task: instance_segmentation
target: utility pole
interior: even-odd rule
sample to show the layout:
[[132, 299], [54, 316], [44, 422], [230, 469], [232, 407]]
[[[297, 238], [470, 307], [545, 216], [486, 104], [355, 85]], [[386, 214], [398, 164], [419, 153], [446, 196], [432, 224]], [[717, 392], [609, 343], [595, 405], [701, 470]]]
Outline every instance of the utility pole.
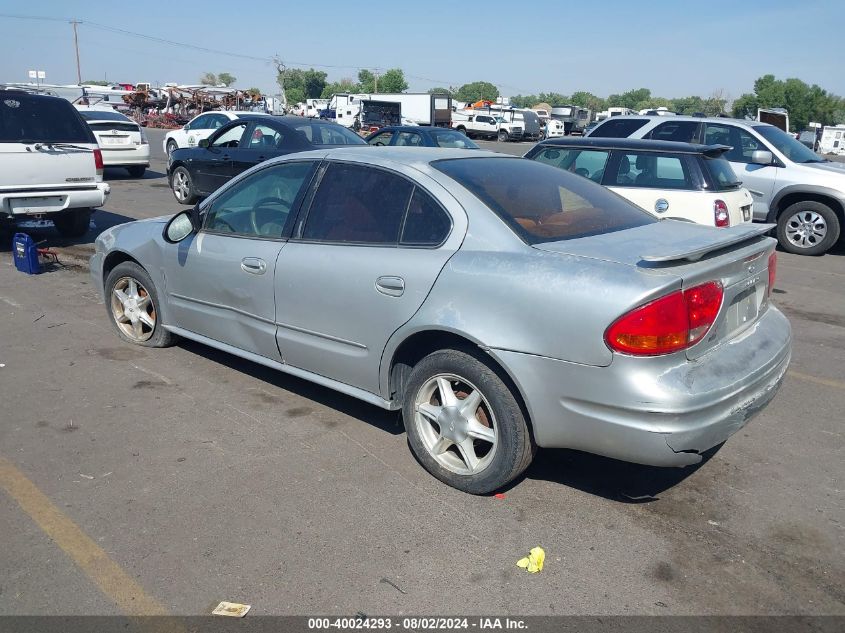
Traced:
[[81, 77], [80, 62], [78, 41], [77, 26], [80, 22], [76, 20], [72, 20], [71, 23], [73, 28], [76, 59], [77, 73], [78, 81], [78, 85], [81, 85]]
[[380, 70], [376, 69], [373, 71], [374, 77], [374, 91], [377, 95], [378, 91], [378, 85], [379, 71]]

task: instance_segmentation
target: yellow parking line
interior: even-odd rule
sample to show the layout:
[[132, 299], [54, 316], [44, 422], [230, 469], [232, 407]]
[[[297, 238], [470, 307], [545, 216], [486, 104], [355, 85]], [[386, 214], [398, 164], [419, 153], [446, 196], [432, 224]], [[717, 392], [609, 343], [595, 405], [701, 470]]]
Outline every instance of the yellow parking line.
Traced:
[[841, 390], [845, 390], [845, 382], [832, 379], [827, 379], [814, 376], [792, 370], [788, 370], [788, 375], [804, 381], [836, 388]]
[[54, 505], [27, 477], [5, 458], [0, 457], [0, 485], [53, 541], [76, 563], [107, 597], [114, 601], [125, 615], [167, 615], [168, 611], [145, 591], [89, 537]]

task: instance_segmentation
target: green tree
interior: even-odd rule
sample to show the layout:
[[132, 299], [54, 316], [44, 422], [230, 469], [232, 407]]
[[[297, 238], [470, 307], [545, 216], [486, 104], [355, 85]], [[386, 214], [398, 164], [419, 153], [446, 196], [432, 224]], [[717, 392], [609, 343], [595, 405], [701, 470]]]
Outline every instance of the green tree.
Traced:
[[211, 86], [216, 86], [218, 83], [218, 79], [216, 74], [210, 72], [206, 72], [201, 76], [200, 81], [200, 85]]
[[344, 78], [339, 81], [327, 84], [324, 88], [321, 97], [328, 100], [332, 95], [342, 93], [352, 93], [361, 92], [359, 84], [355, 83], [353, 79], [349, 78]]
[[520, 108], [530, 108], [541, 100], [535, 95], [517, 95], [510, 98], [510, 104], [515, 107]]
[[651, 98], [651, 91], [645, 88], [631, 90], [623, 93], [610, 95], [607, 100], [608, 107], [623, 107], [631, 109], [636, 109], [639, 104], [643, 102], [648, 102]]
[[758, 108], [784, 107], [788, 112], [793, 130], [804, 130], [810, 121], [814, 121], [829, 125], [840, 119], [836, 114], [845, 109], [845, 101], [840, 97], [829, 93], [817, 85], [809, 85], [797, 78], [777, 79], [770, 73], [757, 79], [754, 84], [754, 92], [745, 94], [734, 101], [732, 109], [734, 116], [756, 118]]
[[564, 105], [570, 103], [569, 97], [560, 93], [552, 92], [547, 93], [540, 93], [538, 96], [538, 101], [547, 103], [553, 105]]
[[607, 107], [605, 99], [597, 96], [589, 92], [583, 91], [578, 91], [573, 93], [570, 98], [570, 102], [575, 105], [589, 109], [594, 114], [603, 110]]
[[376, 92], [376, 81], [374, 73], [367, 69], [361, 69], [358, 74], [358, 92], [367, 93], [372, 93]]
[[306, 98], [318, 98], [321, 96], [326, 84], [327, 74], [312, 68], [303, 72], [302, 77], [303, 86]]
[[499, 95], [499, 90], [494, 84], [484, 81], [476, 81], [461, 86], [454, 95], [457, 100], [467, 102], [475, 102], [482, 99], [489, 100], [495, 100]]
[[217, 79], [218, 83], [228, 87], [236, 82], [236, 77], [227, 72], [222, 72], [217, 75]]
[[378, 92], [383, 93], [400, 93], [405, 92], [408, 88], [408, 84], [405, 79], [403, 71], [399, 68], [392, 68], [387, 70], [379, 77], [377, 82]]
[[81, 82], [85, 85], [110, 86], [111, 84], [112, 86], [111, 82], [106, 81], [102, 80], [88, 80], [83, 82]]
[[451, 87], [447, 88], [439, 87], [435, 87], [428, 90], [428, 94], [446, 94], [452, 96], [454, 96], [455, 89]]

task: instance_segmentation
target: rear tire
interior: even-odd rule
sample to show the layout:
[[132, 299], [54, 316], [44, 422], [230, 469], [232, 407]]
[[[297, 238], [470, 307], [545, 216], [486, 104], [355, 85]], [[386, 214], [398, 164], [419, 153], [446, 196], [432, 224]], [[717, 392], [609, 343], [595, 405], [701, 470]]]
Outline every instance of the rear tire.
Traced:
[[76, 238], [84, 236], [89, 230], [91, 214], [91, 208], [85, 208], [83, 209], [75, 209], [59, 213], [52, 217], [53, 222], [56, 229], [62, 237], [71, 238]]
[[471, 494], [487, 494], [499, 489], [520, 475], [530, 464], [536, 451], [522, 408], [506, 382], [478, 355], [469, 351], [447, 349], [435, 352], [422, 359], [411, 371], [404, 392], [403, 415], [409, 445], [421, 464], [434, 476], [450, 486]]
[[822, 203], [814, 201], [802, 201], [789, 206], [779, 215], [777, 225], [777, 238], [782, 248], [788, 252], [796, 254], [812, 256], [824, 254], [837, 242], [840, 234], [840, 220], [831, 207]]
[[129, 343], [150, 347], [165, 347], [173, 345], [176, 341], [176, 336], [163, 328], [159, 300], [156, 289], [146, 270], [133, 261], [126, 261], [116, 266], [108, 275], [104, 285], [105, 303], [110, 322], [122, 340]]
[[191, 176], [188, 170], [185, 167], [181, 166], [175, 169], [171, 178], [171, 187], [175, 197], [180, 204], [187, 205], [191, 205], [195, 203], [198, 197], [194, 188]]
[[130, 176], [136, 178], [142, 178], [146, 170], [146, 166], [132, 166], [126, 168]]

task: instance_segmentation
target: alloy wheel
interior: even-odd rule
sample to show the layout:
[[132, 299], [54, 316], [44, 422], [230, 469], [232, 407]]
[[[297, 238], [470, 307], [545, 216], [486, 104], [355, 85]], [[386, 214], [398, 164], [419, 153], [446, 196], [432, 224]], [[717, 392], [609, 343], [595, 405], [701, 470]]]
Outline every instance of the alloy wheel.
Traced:
[[173, 176], [173, 190], [178, 200], [181, 202], [188, 200], [190, 196], [190, 185], [187, 173], [181, 169], [178, 169]]
[[139, 281], [131, 277], [121, 277], [113, 286], [110, 302], [112, 315], [116, 324], [127, 337], [136, 342], [143, 342], [149, 340], [153, 334], [156, 326], [156, 311], [149, 292]]
[[441, 374], [428, 379], [418, 391], [414, 402], [415, 423], [424, 446], [431, 456], [442, 466], [452, 472], [464, 475], [474, 475], [484, 470], [492, 461], [496, 451], [498, 440], [498, 431], [494, 415], [489, 403], [481, 391], [464, 378], [451, 374]]
[[799, 248], [806, 249], [817, 245], [827, 236], [827, 224], [823, 216], [815, 211], [805, 210], [793, 214], [787, 221], [785, 227], [785, 234], [790, 243]]

